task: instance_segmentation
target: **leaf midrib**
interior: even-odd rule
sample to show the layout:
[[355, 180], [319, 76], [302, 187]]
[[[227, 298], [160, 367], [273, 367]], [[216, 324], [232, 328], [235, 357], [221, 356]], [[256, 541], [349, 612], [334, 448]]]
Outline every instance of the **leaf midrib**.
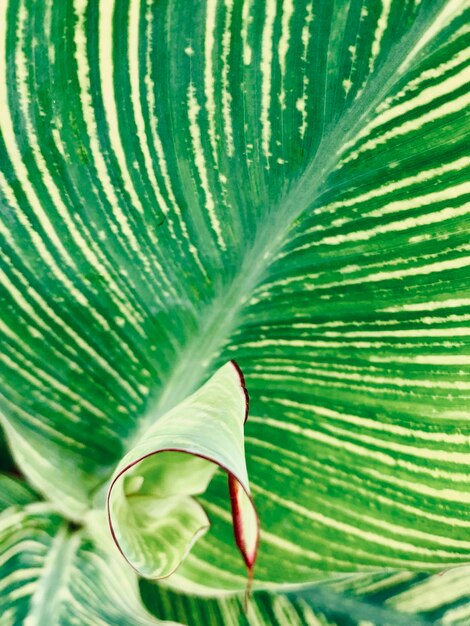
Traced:
[[[441, 0], [428, 20], [421, 12], [410, 31], [393, 46], [393, 54], [365, 86], [361, 96], [346, 112], [338, 122], [325, 129], [319, 147], [302, 174], [273, 209], [271, 215], [263, 217], [272, 227], [258, 230], [255, 240], [242, 261], [239, 272], [225, 290], [213, 299], [200, 316], [204, 321], [197, 336], [182, 351], [158, 398], [150, 399], [147, 412], [137, 423], [134, 432], [125, 442], [124, 454], [131, 450], [144, 436], [149, 427], [160, 417], [197, 389], [209, 375], [215, 360], [226, 345], [233, 331], [237, 328], [241, 315], [255, 288], [261, 281], [275, 260], [276, 255], [286, 242], [293, 224], [321, 195], [326, 189], [329, 176], [334, 172], [341, 158], [341, 148], [354, 138], [369, 119], [370, 115], [403, 75], [400, 71], [425, 32], [446, 10], [447, 1]], [[109, 480], [109, 478], [94, 491], [98, 493]]]

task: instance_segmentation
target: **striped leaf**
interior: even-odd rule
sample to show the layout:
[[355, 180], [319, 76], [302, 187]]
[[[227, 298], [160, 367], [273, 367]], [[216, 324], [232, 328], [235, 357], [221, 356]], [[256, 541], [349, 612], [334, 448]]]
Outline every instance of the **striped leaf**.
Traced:
[[[155, 420], [179, 404], [227, 360], [236, 357], [246, 375], [253, 411], [246, 430], [247, 465], [263, 529], [256, 572], [258, 583], [300, 583], [355, 569], [407, 568], [429, 570], [463, 564], [470, 559], [468, 375], [470, 300], [467, 131], [468, 6], [466, 0], [121, 0], [73, 0], [69, 2], [4, 0], [0, 4], [0, 195], [1, 408], [15, 459], [30, 481], [68, 517], [81, 519], [118, 464]], [[213, 525], [171, 580], [185, 589], [242, 587], [245, 575], [233, 541], [225, 478], [218, 473], [200, 500]]]
[[246, 613], [241, 599], [232, 596], [218, 599], [187, 596], [145, 582], [141, 583], [142, 597], [151, 612], [160, 618], [177, 618], [189, 626], [291, 626], [468, 626], [470, 612], [469, 567], [455, 569], [441, 575], [427, 575], [405, 572], [390, 574], [356, 575], [337, 582], [309, 587], [286, 595], [258, 592], [253, 595]]
[[335, 624], [319, 616], [306, 604], [284, 597], [256, 596], [245, 615], [240, 600], [231, 598], [216, 600], [186, 597], [172, 593], [162, 588], [148, 588], [144, 595], [150, 608], [158, 618], [150, 616], [137, 596], [136, 580], [122, 562], [108, 554], [109, 538], [98, 533], [96, 518], [93, 522], [94, 541], [83, 531], [75, 532], [68, 529], [67, 524], [45, 504], [29, 504], [23, 511], [13, 506], [0, 516], [0, 625], [5, 626], [18, 626], [25, 624], [70, 626], [74, 625], [107, 626], [149, 626], [159, 624], [175, 624], [175, 619], [190, 626], [245, 626], [251, 624], [258, 626], [309, 626], [313, 623], [328, 626]]
[[[75, 532], [69, 530], [63, 520], [45, 504], [31, 504], [23, 510], [13, 507], [0, 516], [0, 625], [17, 626], [28, 623], [66, 626], [71, 625], [136, 626], [180, 623], [189, 626], [359, 626], [366, 624], [376, 626], [435, 626], [465, 626], [468, 622], [468, 572], [457, 569], [442, 576], [427, 577], [417, 583], [414, 576], [405, 573], [373, 580], [357, 579], [354, 598], [351, 593], [354, 586], [347, 580], [329, 589], [320, 587], [288, 596], [256, 593], [250, 602], [246, 614], [241, 600], [236, 598], [204, 599], [174, 593], [162, 587], [144, 585], [142, 589], [145, 602], [155, 617], [147, 613], [136, 594], [136, 581], [122, 563], [108, 552], [109, 538], [97, 530], [101, 523], [93, 519], [93, 540], [86, 530]], [[405, 615], [404, 610], [418, 615]], [[440, 578], [437, 595], [435, 586]], [[385, 599], [384, 607], [377, 604]]]
[[[110, 555], [106, 547], [110, 540], [105, 533], [97, 547], [85, 530], [78, 533], [69, 530], [63, 519], [46, 504], [31, 504], [23, 509], [11, 507], [0, 516], [0, 625], [5, 626], [17, 626], [30, 624], [40, 626], [70, 626], [79, 624], [83, 626], [150, 626], [162, 623], [147, 612], [140, 601], [136, 578], [115, 554]], [[98, 525], [94, 522], [94, 534]], [[169, 626], [176, 622], [164, 622]]]
[[0, 513], [11, 506], [20, 505], [25, 505], [37, 501], [38, 498], [32, 488], [23, 481], [15, 476], [0, 473]]
[[470, 570], [467, 566], [432, 575], [420, 574], [405, 571], [393, 573], [373, 574], [350, 577], [318, 587], [314, 587], [289, 594], [291, 601], [303, 601], [322, 610], [348, 626], [352, 623], [366, 621], [377, 625], [404, 624], [410, 626], [419, 624], [437, 626], [465, 626], [469, 623], [470, 609], [469, 580]]
[[[32, 491], [17, 478], [0, 475], [0, 495], [2, 507], [13, 506], [0, 521], [0, 540], [1, 550], [0, 563], [2, 626], [26, 623], [25, 619], [50, 619], [50, 607], [54, 607], [54, 623], [91, 623], [106, 620], [107, 626], [129, 620], [129, 603], [124, 607], [121, 601], [110, 610], [106, 596], [114, 586], [121, 593], [128, 593], [132, 587], [132, 624], [157, 624], [144, 611], [135, 595], [135, 583], [129, 586], [128, 571], [122, 579], [122, 564], [105, 552], [109, 547], [109, 539], [102, 531], [102, 521], [94, 514], [88, 518], [88, 531], [71, 532], [63, 521], [44, 504], [30, 506], [20, 511], [17, 506], [32, 503], [35, 497]], [[163, 587], [141, 582], [142, 598], [150, 611], [160, 620], [176, 620], [188, 626], [286, 626], [349, 626], [367, 623], [379, 626], [423, 626], [439, 623], [448, 626], [466, 626], [470, 613], [469, 568], [458, 568], [442, 574], [431, 576], [402, 572], [391, 574], [346, 577], [330, 584], [291, 593], [287, 596], [255, 593], [245, 611], [242, 598], [204, 599], [175, 593]], [[83, 571], [93, 585], [102, 584], [98, 592], [106, 594], [100, 597], [90, 591], [90, 581], [84, 591], [76, 592], [83, 583]], [[63, 584], [71, 584], [69, 603], [56, 599], [64, 596]], [[60, 573], [59, 564], [68, 555], [72, 556]], [[92, 529], [93, 541], [87, 535]], [[111, 602], [116, 600], [111, 592]]]

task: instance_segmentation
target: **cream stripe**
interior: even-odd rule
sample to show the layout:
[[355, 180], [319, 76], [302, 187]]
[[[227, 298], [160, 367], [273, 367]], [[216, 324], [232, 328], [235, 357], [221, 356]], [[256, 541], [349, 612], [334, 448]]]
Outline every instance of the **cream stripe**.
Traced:
[[[324, 433], [307, 428], [302, 428], [298, 425], [269, 418], [255, 418], [250, 418], [252, 423], [258, 423], [298, 435], [307, 439], [313, 440], [340, 450], [344, 450], [355, 456], [366, 457], [389, 467], [400, 467], [414, 474], [420, 474], [429, 475], [436, 479], [447, 481], [451, 481], [457, 478], [467, 481], [470, 479], [468, 475], [463, 475], [417, 465], [399, 458], [395, 458], [383, 452], [372, 450], [346, 440], [330, 436]], [[461, 502], [470, 503], [470, 492], [450, 489], [432, 489], [435, 493], [439, 493], [441, 498]], [[421, 487], [428, 488], [419, 480], [414, 483], [406, 483], [406, 485], [414, 485], [414, 490], [418, 492]], [[364, 467], [363, 471], [377, 476], [381, 474], [368, 467]], [[382, 480], [389, 480], [389, 473], [382, 475]]]
[[[363, 153], [377, 148], [377, 147], [385, 144], [390, 140], [420, 129], [424, 126], [438, 120], [457, 112], [464, 111], [470, 103], [470, 94], [466, 94], [455, 98], [437, 107], [433, 108], [419, 117], [413, 120], [405, 122], [391, 130], [385, 132], [381, 135], [365, 142], [347, 156], [341, 163], [346, 164], [357, 159]], [[342, 153], [348, 147], [345, 143], [338, 151], [337, 154]]]
[[218, 0], [208, 0], [205, 4], [206, 15], [204, 45], [204, 91], [205, 97], [209, 131], [209, 137], [213, 159], [216, 165], [218, 164], [218, 159], [216, 135], [216, 125], [215, 120], [216, 108], [214, 90], [215, 92], [215, 80], [213, 62], [212, 60], [215, 42], [214, 34], [216, 23], [216, 19]]
[[252, 57], [252, 50], [248, 42], [249, 26], [252, 20], [250, 13], [253, 1], [254, 0], [243, 0], [242, 19], [241, 37], [243, 44], [243, 61], [245, 65], [250, 65]]
[[271, 137], [271, 123], [270, 119], [271, 97], [272, 64], [273, 58], [273, 29], [276, 16], [277, 6], [276, 0], [266, 0], [265, 7], [265, 17], [262, 35], [261, 60], [260, 68], [262, 76], [261, 93], [261, 142], [264, 155], [268, 161], [266, 166], [269, 170], [269, 159], [271, 155], [270, 147]]
[[294, 12], [294, 7], [293, 0], [283, 0], [282, 9], [281, 31], [281, 35], [278, 46], [278, 53], [281, 76], [281, 86], [279, 96], [280, 107], [283, 111], [286, 107], [285, 98], [286, 96], [284, 83], [286, 74], [286, 59], [289, 48], [290, 34], [290, 21]]
[[184, 239], [188, 242], [188, 248], [197, 265], [201, 271], [203, 275], [207, 276], [207, 273], [199, 258], [199, 253], [196, 247], [191, 241], [188, 231], [187, 225], [175, 197], [169, 173], [162, 142], [158, 132], [158, 125], [159, 121], [156, 114], [155, 85], [151, 77], [154, 56], [157, 52], [151, 47], [151, 42], [154, 25], [154, 19], [152, 9], [153, 0], [147, 0], [146, 20], [147, 24], [146, 29], [146, 33], [148, 44], [146, 52], [146, 72], [144, 82], [146, 90], [147, 104], [150, 114], [150, 119], [149, 123], [153, 144], [157, 155], [159, 170], [162, 177], [171, 206], [177, 218], [180, 229]]
[[208, 213], [211, 225], [216, 235], [217, 242], [220, 248], [225, 251], [227, 247], [223, 237], [221, 225], [216, 211], [216, 207], [214, 201], [210, 188], [206, 163], [202, 144], [201, 129], [198, 123], [198, 118], [201, 108], [196, 99], [196, 90], [193, 84], [190, 83], [187, 93], [188, 116], [190, 124], [190, 133], [193, 145], [193, 152], [194, 162], [200, 178], [202, 188], [204, 192], [206, 200], [205, 207]]
[[233, 130], [231, 110], [232, 97], [229, 88], [229, 73], [230, 69], [229, 62], [229, 57], [231, 42], [231, 31], [233, 7], [234, 7], [233, 0], [224, 0], [226, 12], [224, 31], [222, 37], [222, 75], [221, 79], [222, 85], [222, 113], [224, 124], [224, 131], [226, 142], [226, 149], [229, 157], [233, 156], [235, 151], [233, 136]]
[[381, 13], [377, 22], [371, 47], [371, 54], [369, 58], [369, 73], [372, 73], [375, 67], [376, 61], [380, 53], [382, 40], [386, 31], [388, 19], [390, 14], [391, 6], [391, 0], [381, 0]]

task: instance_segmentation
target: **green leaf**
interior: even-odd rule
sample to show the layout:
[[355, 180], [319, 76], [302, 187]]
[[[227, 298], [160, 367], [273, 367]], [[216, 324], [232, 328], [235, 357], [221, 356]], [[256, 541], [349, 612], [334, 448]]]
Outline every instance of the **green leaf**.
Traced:
[[[185, 596], [159, 586], [142, 583], [141, 588], [145, 604], [158, 620], [146, 613], [137, 595], [135, 577], [113, 553], [101, 517], [95, 513], [88, 515], [86, 528], [74, 532], [47, 504], [29, 504], [25, 509], [12, 508], [0, 517], [0, 543], [2, 547], [0, 561], [0, 605], [2, 626], [19, 625], [33, 620], [39, 624], [79, 624], [138, 625], [176, 622], [193, 626], [204, 624], [208, 626], [350, 626], [366, 622], [379, 626], [405, 623], [409, 626], [425, 626], [433, 624], [436, 617], [444, 617], [447, 625], [463, 626], [468, 610], [468, 569], [456, 569], [441, 576], [423, 577], [404, 572], [393, 575], [350, 577], [331, 585], [291, 593], [290, 597], [257, 592], [252, 596], [245, 614], [242, 598], [229, 597], [214, 599]], [[406, 617], [403, 611], [417, 612], [424, 617]], [[436, 598], [436, 583], [440, 593]]]
[[415, 581], [406, 588], [400, 588], [397, 593], [384, 598], [386, 604], [403, 612], [410, 614], [418, 613], [424, 615], [433, 620], [438, 620], [447, 626], [464, 626], [470, 622], [470, 569], [466, 567], [450, 569], [438, 575], [431, 576]]
[[[330, 616], [348, 615], [352, 621], [370, 620], [373, 624], [406, 624], [423, 623], [435, 626], [464, 626], [468, 623], [470, 612], [469, 577], [470, 572], [468, 567], [462, 567], [431, 575], [402, 572], [356, 576], [319, 587], [294, 592], [293, 597], [304, 600], [311, 606], [322, 608]], [[350, 622], [345, 616], [344, 623], [349, 626]], [[336, 600], [332, 600], [329, 596], [336, 596]]]
[[38, 497], [32, 488], [19, 478], [9, 475], [0, 473], [0, 512], [11, 506], [20, 505], [25, 505], [37, 501]]
[[[439, 587], [439, 601], [432, 587], [439, 577], [428, 577], [416, 583], [415, 576], [406, 573], [367, 580], [363, 577], [357, 579], [355, 595], [351, 593], [353, 586], [348, 580], [330, 587], [319, 587], [293, 593], [290, 597], [256, 592], [252, 598], [245, 614], [242, 599], [230, 597], [216, 599], [198, 598], [175, 593], [161, 586], [142, 584], [143, 600], [155, 617], [146, 612], [137, 594], [136, 581], [127, 567], [109, 551], [109, 538], [99, 529], [103, 522], [89, 516], [89, 526], [83, 530], [71, 531], [59, 516], [46, 504], [31, 504], [23, 510], [12, 508], [0, 517], [0, 536], [2, 548], [0, 560], [0, 605], [2, 626], [10, 626], [31, 623], [65, 626], [69, 624], [119, 626], [140, 626], [164, 623], [170, 625], [176, 622], [190, 626], [295, 626], [358, 626], [366, 623], [378, 626], [431, 626], [438, 615], [443, 617], [443, 623], [452, 626], [462, 626], [468, 610], [468, 597], [465, 604], [467, 575], [455, 570], [450, 578], [445, 574]], [[449, 603], [453, 600], [452, 610], [438, 613], [438, 605], [448, 609], [443, 598]], [[407, 616], [402, 610], [413, 609], [423, 616]], [[378, 594], [389, 597], [383, 606], [378, 606]]]
[[163, 588], [148, 584], [142, 586], [143, 598], [150, 611], [162, 619], [174, 616], [189, 626], [246, 626], [340, 626], [342, 622], [330, 621], [322, 612], [312, 608], [306, 603], [290, 599], [283, 595], [276, 596], [265, 593], [255, 593], [249, 602], [246, 613], [243, 607], [243, 599], [231, 596], [217, 599], [182, 595]]
[[0, 471], [5, 472], [11, 472], [15, 471], [14, 463], [10, 452], [8, 446], [3, 429], [0, 424]]
[[[262, 0], [189, 2], [180, 0], [76, 0], [69, 2], [3, 0], [0, 4], [0, 231], [1, 381], [0, 405], [15, 458], [26, 477], [68, 517], [80, 520], [117, 465], [156, 420], [179, 404], [230, 358], [236, 358], [245, 373], [253, 405], [246, 433], [247, 466], [263, 529], [256, 571], [258, 584], [306, 582], [357, 569], [438, 569], [470, 561], [468, 381], [469, 259], [467, 120], [467, 2], [395, 0]], [[212, 531], [203, 536], [171, 581], [187, 589], [243, 587], [245, 572], [233, 543], [231, 517], [226, 508], [226, 479], [217, 473], [200, 502], [211, 519]]]
[[[111, 626], [149, 626], [162, 623], [147, 613], [140, 600], [136, 578], [115, 554], [108, 552], [109, 538], [104, 534], [99, 535], [99, 544], [92, 540], [88, 531], [73, 532], [69, 530], [61, 517], [46, 504], [31, 504], [24, 509], [10, 508], [0, 516], [0, 623], [4, 626], [18, 626], [22, 624], [32, 624], [52, 626], [66, 626], [74, 624], [96, 626], [100, 624]], [[93, 520], [93, 535], [96, 535], [98, 524]]]
[[107, 498], [109, 522], [112, 535], [122, 553], [138, 573], [149, 578], [164, 578], [173, 573], [185, 558], [193, 545], [209, 528], [210, 522], [203, 508], [194, 497], [204, 493], [218, 466], [227, 472], [230, 495], [235, 539], [250, 572], [255, 563], [259, 537], [259, 522], [250, 494], [243, 444], [243, 428], [248, 415], [248, 398], [241, 372], [235, 362], [229, 362], [217, 371], [204, 386], [162, 417], [146, 432], [119, 464], [112, 479]]
[[468, 592], [469, 568], [456, 568], [444, 574], [431, 576], [406, 572], [349, 576], [338, 582], [313, 586], [284, 594], [271, 594], [259, 591], [253, 594], [246, 613], [243, 609], [243, 599], [232, 596], [221, 598], [203, 598], [185, 595], [142, 581], [141, 585], [142, 597], [149, 610], [158, 617], [178, 619], [190, 626], [250, 626], [377, 626], [466, 626], [470, 612], [470, 600]]

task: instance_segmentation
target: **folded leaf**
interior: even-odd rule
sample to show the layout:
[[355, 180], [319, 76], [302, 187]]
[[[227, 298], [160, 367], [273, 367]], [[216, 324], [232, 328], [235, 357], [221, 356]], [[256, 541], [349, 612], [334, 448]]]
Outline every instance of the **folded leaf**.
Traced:
[[120, 550], [132, 566], [143, 576], [150, 578], [162, 578], [171, 575], [184, 559], [195, 542], [211, 526], [207, 514], [194, 497], [204, 493], [217, 468], [221, 467], [228, 475], [235, 539], [250, 572], [255, 562], [259, 535], [257, 514], [251, 499], [244, 453], [244, 424], [248, 415], [248, 397], [242, 373], [234, 362], [229, 362], [217, 371], [204, 386], [166, 414], [158, 418], [116, 468], [108, 493], [108, 513], [111, 532]]

